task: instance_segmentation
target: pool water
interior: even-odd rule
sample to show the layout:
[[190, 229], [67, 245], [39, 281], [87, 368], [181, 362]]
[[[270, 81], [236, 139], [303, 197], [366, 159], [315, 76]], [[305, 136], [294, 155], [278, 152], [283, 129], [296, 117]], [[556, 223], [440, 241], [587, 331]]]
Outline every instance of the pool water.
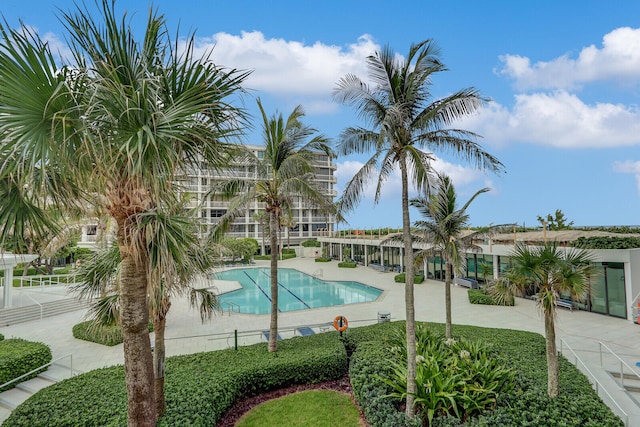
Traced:
[[[373, 301], [382, 293], [380, 289], [352, 281], [327, 281], [306, 274], [294, 269], [278, 269], [278, 307], [281, 312], [359, 303]], [[270, 268], [241, 268], [214, 273], [212, 279], [235, 281], [241, 283], [242, 289], [222, 294], [219, 299], [223, 308], [227, 308], [229, 302], [239, 306], [240, 312], [251, 314], [269, 314], [271, 309]]]

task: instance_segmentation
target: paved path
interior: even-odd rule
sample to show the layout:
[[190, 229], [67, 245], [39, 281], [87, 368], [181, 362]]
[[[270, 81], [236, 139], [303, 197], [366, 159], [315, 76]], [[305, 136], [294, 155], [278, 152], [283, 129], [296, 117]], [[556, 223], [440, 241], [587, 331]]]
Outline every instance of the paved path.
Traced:
[[[557, 337], [567, 342], [629, 415], [629, 426], [640, 425], [640, 409], [616, 384], [614, 380], [600, 368], [599, 342], [606, 344], [633, 368], [640, 359], [640, 326], [624, 320], [586, 312], [558, 309], [557, 326]], [[332, 321], [336, 315], [346, 315], [351, 326], [376, 323], [378, 312], [390, 312], [392, 320], [404, 320], [404, 286], [393, 281], [394, 274], [381, 272], [367, 267], [359, 266], [354, 269], [339, 269], [336, 262], [316, 263], [311, 257], [281, 261], [282, 267], [294, 267], [309, 274], [320, 273], [325, 280], [354, 280], [383, 289], [384, 293], [374, 302], [327, 308], [280, 313], [279, 323], [283, 338], [294, 336], [295, 326], [324, 324]], [[189, 308], [187, 299], [181, 298], [174, 301], [167, 320], [166, 347], [168, 356], [220, 349], [233, 346], [233, 330], [239, 331], [240, 345], [264, 341], [260, 331], [269, 329], [269, 315], [224, 314], [216, 316], [209, 322], [201, 323], [198, 312]], [[46, 319], [0, 328], [5, 337], [17, 337], [46, 343], [51, 347], [54, 359], [69, 354], [73, 354], [73, 368], [82, 371], [123, 363], [122, 345], [107, 347], [73, 338], [71, 329], [74, 324], [84, 320], [85, 311], [77, 311]], [[452, 286], [452, 314], [454, 324], [462, 324], [532, 331], [543, 334], [543, 322], [540, 312], [531, 300], [518, 299], [515, 307], [472, 305], [468, 301], [466, 288]], [[445, 322], [443, 282], [427, 281], [415, 286], [416, 318], [421, 321]], [[606, 366], [620, 366], [613, 356], [605, 356], [603, 360]], [[268, 266], [268, 262], [258, 262], [258, 266]], [[601, 392], [604, 402], [613, 406]]]

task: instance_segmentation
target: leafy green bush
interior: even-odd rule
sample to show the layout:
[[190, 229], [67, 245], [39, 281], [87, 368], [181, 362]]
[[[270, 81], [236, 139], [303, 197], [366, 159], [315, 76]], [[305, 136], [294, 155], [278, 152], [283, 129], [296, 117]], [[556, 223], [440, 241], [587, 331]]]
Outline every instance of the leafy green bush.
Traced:
[[490, 294], [486, 290], [482, 289], [468, 289], [468, 299], [471, 304], [494, 305], [502, 305], [513, 306], [515, 303], [513, 296], [506, 304], [502, 304], [498, 301]]
[[[123, 342], [122, 331], [119, 325], [104, 326], [90, 320], [73, 325], [72, 333], [75, 338], [108, 346], [112, 346], [120, 344]], [[150, 321], [149, 326], [149, 331], [153, 332], [153, 325]]]
[[[32, 342], [17, 338], [13, 338], [0, 341], [0, 384], [3, 384], [48, 363], [52, 361], [52, 354], [50, 348], [45, 344], [36, 342]], [[24, 378], [18, 382], [12, 384], [4, 388], [0, 389], [1, 392], [14, 387], [20, 382], [27, 381], [46, 369], [45, 368]]]
[[282, 251], [282, 255], [291, 254], [295, 255], [296, 253], [295, 249], [291, 248], [283, 248]]
[[[405, 283], [406, 279], [405, 277], [405, 273], [401, 273], [394, 276], [394, 281], [397, 283]], [[425, 276], [422, 274], [416, 274], [414, 277], [414, 284], [424, 283]]]
[[331, 260], [331, 258], [327, 257], [317, 257], [316, 259], [315, 257], [315, 262], [330, 262]]
[[321, 243], [315, 239], [310, 239], [301, 243], [302, 246], [305, 247], [321, 247]]
[[[167, 358], [166, 366], [166, 386], [167, 412], [158, 422], [158, 426], [211, 426], [217, 423], [236, 400], [270, 390], [298, 384], [314, 383], [341, 378], [347, 371], [347, 358], [345, 350], [336, 331], [305, 337], [297, 337], [279, 342], [277, 353], [268, 353], [266, 342], [246, 347]], [[4, 423], [2, 427], [27, 426], [77, 425], [90, 426], [121, 426], [127, 424], [127, 400], [123, 366], [116, 366], [85, 373], [53, 385], [41, 391], [19, 406]]]
[[4, 335], [0, 334], [0, 341], [4, 340]]
[[[504, 361], [489, 352], [485, 345], [477, 342], [472, 342], [463, 338], [459, 340], [449, 339], [420, 323], [416, 328], [417, 353], [415, 405], [418, 413], [431, 425], [434, 417], [450, 415], [462, 420], [479, 414], [486, 409], [493, 409], [499, 394], [512, 391], [514, 383], [514, 371], [506, 367]], [[398, 334], [395, 345], [389, 349], [393, 355], [387, 357], [393, 372], [383, 380], [394, 389], [393, 396], [405, 399], [407, 395], [407, 367], [406, 334]]]
[[270, 255], [255, 255], [254, 258], [256, 260], [270, 260]]
[[340, 262], [339, 264], [338, 262], [338, 267], [343, 268], [356, 268], [357, 264], [356, 262]]
[[580, 237], [573, 242], [573, 247], [584, 249], [629, 249], [640, 248], [640, 237], [623, 237], [611, 236], [607, 237], [603, 236], [595, 236], [591, 237]]

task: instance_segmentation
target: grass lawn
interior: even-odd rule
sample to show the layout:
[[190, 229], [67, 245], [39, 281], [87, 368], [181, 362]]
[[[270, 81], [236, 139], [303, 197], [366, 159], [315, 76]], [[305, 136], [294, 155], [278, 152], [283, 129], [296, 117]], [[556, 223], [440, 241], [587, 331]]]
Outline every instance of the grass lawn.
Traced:
[[362, 426], [359, 412], [349, 395], [340, 392], [328, 390], [310, 390], [292, 394], [263, 403], [246, 413], [237, 423], [236, 427], [269, 427], [279, 425], [302, 427], [331, 427], [335, 426], [348, 427], [358, 427]]

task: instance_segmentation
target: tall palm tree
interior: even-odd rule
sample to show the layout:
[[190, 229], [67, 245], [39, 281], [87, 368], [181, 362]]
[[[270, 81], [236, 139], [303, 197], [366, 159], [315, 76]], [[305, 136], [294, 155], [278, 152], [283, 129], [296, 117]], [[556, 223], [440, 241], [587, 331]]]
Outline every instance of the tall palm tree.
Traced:
[[303, 124], [301, 120], [304, 115], [302, 107], [298, 105], [285, 120], [281, 114], [268, 117], [263, 108], [259, 98], [257, 102], [262, 118], [265, 151], [262, 160], [247, 153], [246, 164], [255, 168], [257, 177], [254, 181], [237, 179], [226, 181], [220, 190], [213, 190], [224, 199], [232, 199], [227, 212], [220, 219], [213, 234], [214, 239], [220, 238], [234, 218], [244, 213], [248, 206], [256, 200], [264, 205], [265, 212], [269, 215], [268, 229], [270, 234], [271, 260], [271, 310], [269, 343], [268, 348], [271, 353], [277, 351], [278, 319], [278, 232], [282, 218], [290, 215], [296, 198], [312, 204], [329, 213], [335, 212], [335, 206], [315, 183], [314, 176], [314, 158], [320, 153], [330, 156], [334, 155], [325, 137], [317, 134], [316, 130]]
[[415, 378], [416, 360], [414, 293], [414, 266], [409, 210], [409, 178], [418, 191], [429, 188], [432, 157], [432, 151], [451, 152], [483, 169], [500, 172], [503, 164], [486, 152], [474, 141], [478, 135], [468, 131], [447, 127], [460, 118], [473, 113], [485, 102], [475, 89], [470, 88], [461, 90], [441, 99], [433, 99], [430, 91], [432, 75], [447, 69], [440, 60], [440, 50], [431, 39], [410, 46], [408, 56], [400, 60], [391, 47], [386, 47], [366, 59], [372, 87], [355, 75], [349, 74], [339, 80], [333, 94], [335, 101], [355, 108], [359, 114], [372, 127], [349, 127], [342, 131], [338, 154], [366, 153], [371, 152], [375, 153], [347, 184], [339, 202], [341, 209], [347, 211], [353, 208], [358, 202], [366, 184], [377, 175], [375, 202], [379, 200], [382, 187], [397, 165], [400, 170], [402, 187], [401, 194], [404, 258], [406, 277], [405, 291], [408, 367], [407, 396], [406, 412], [411, 418], [414, 414], [413, 396], [416, 391]]
[[149, 335], [148, 278], [149, 255], [147, 237], [138, 230], [143, 215], [155, 209], [163, 199], [175, 194], [167, 190], [188, 165], [196, 169], [201, 163], [213, 167], [228, 164], [224, 140], [238, 134], [241, 111], [224, 100], [238, 94], [247, 73], [223, 70], [213, 63], [209, 55], [195, 57], [193, 35], [187, 38], [183, 49], [170, 39], [164, 17], [155, 10], [150, 10], [142, 40], [137, 40], [128, 17], [117, 18], [113, 1], [103, 0], [98, 3], [99, 16], [93, 16], [85, 6], [76, 6], [73, 11], [60, 13], [74, 61], [58, 65], [47, 44], [37, 34], [26, 28], [11, 29], [3, 22], [0, 29], [0, 180], [14, 180], [19, 188], [30, 184], [34, 197], [26, 201], [33, 214], [18, 212], [7, 217], [0, 230], [20, 229], [25, 222], [41, 220], [42, 207], [37, 201], [56, 206], [98, 203], [113, 219], [117, 227], [116, 237], [121, 256], [120, 279], [120, 313], [124, 342], [125, 375], [128, 397], [128, 425], [150, 426], [155, 424], [156, 412], [153, 389], [154, 377]]
[[457, 199], [454, 186], [449, 177], [438, 173], [437, 181], [434, 189], [429, 196], [413, 199], [410, 202], [426, 220], [416, 221], [415, 225], [422, 233], [413, 235], [415, 240], [432, 246], [415, 254], [417, 260], [440, 253], [445, 261], [445, 296], [446, 318], [446, 338], [452, 338], [451, 291], [452, 273], [461, 274], [466, 263], [465, 254], [468, 250], [481, 250], [478, 246], [473, 244], [473, 239], [489, 231], [483, 228], [472, 232], [464, 233], [469, 224], [469, 216], [466, 211], [469, 206], [478, 195], [488, 192], [489, 188], [478, 190], [461, 208], [457, 209]]
[[556, 241], [549, 241], [540, 246], [528, 246], [522, 243], [518, 243], [514, 251], [510, 256], [511, 266], [506, 275], [492, 291], [500, 297], [505, 298], [509, 297], [517, 291], [522, 291], [530, 287], [536, 289], [537, 304], [543, 313], [544, 317], [546, 348], [546, 355], [548, 371], [548, 394], [552, 399], [558, 395], [559, 387], [559, 370], [555, 331], [556, 303], [562, 294], [569, 294], [577, 300], [583, 300], [589, 293], [589, 278], [594, 272], [592, 261], [592, 255], [588, 250], [572, 248], [561, 248]]

